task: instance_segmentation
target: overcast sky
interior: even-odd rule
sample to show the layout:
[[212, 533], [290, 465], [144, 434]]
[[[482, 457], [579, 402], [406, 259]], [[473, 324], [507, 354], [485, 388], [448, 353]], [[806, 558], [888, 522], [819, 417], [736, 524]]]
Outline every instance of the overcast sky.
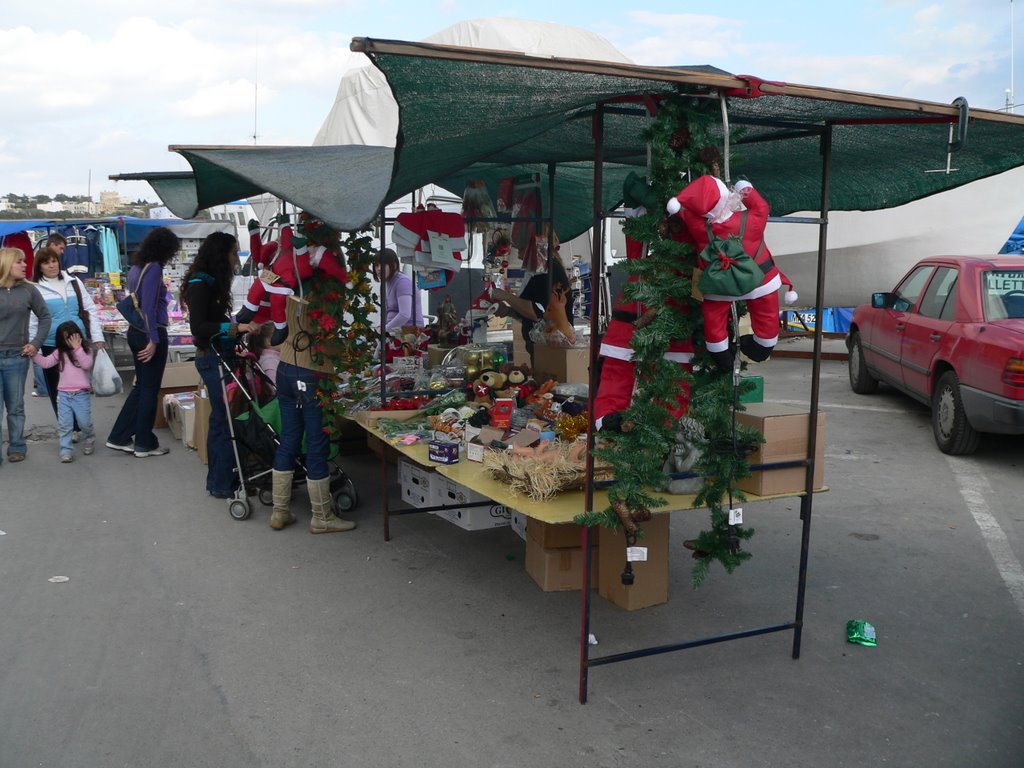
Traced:
[[[110, 0], [10, 0], [0, 20], [0, 89], [5, 107], [0, 134], [0, 194], [86, 194], [114, 188], [130, 198], [157, 199], [148, 184], [108, 181], [109, 174], [189, 168], [181, 157], [166, 151], [169, 144], [253, 144], [290, 145], [309, 145], [333, 103], [339, 79], [347, 69], [367, 64], [364, 55], [350, 53], [348, 45], [354, 35], [417, 41], [461, 20], [484, 17], [517, 17], [574, 25], [601, 34], [636, 63], [656, 65], [711, 64], [736, 74], [752, 74], [767, 79], [949, 102], [964, 95], [972, 106], [1002, 110], [1011, 81], [1011, 16], [1018, 41], [1024, 9], [1004, 0], [863, 0], [859, 2], [731, 2], [712, 6], [653, 0], [624, 2], [445, 0], [181, 0], [159, 3]], [[1024, 81], [1015, 81], [1016, 101], [1024, 101]]]

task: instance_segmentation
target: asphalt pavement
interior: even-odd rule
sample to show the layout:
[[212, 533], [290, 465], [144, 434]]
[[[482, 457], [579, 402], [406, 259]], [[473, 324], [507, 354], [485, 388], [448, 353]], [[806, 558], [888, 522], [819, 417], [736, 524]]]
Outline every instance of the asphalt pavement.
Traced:
[[[661, 766], [901, 766], [1019, 768], [1024, 762], [1024, 515], [1020, 502], [1024, 440], [994, 437], [974, 457], [948, 458], [934, 447], [927, 409], [892, 391], [858, 397], [849, 390], [844, 362], [822, 363], [821, 408], [827, 413], [825, 481], [830, 491], [814, 496], [802, 656], [791, 659], [791, 633], [778, 633], [591, 669], [589, 704], [576, 702], [580, 594], [542, 592], [524, 571], [524, 543], [508, 528], [468, 533], [437, 517], [422, 514], [391, 518], [392, 541], [384, 542], [379, 507], [379, 464], [371, 454], [342, 459], [362, 496], [351, 533], [317, 536], [307, 533], [308, 504], [302, 491], [292, 503], [300, 524], [274, 533], [265, 507], [240, 523], [204, 491], [204, 469], [195, 455], [162, 431], [171, 454], [143, 459], [106, 449], [61, 465], [48, 400], [27, 397], [31, 441], [27, 461], [0, 469], [0, 768], [376, 766], [382, 767]], [[671, 522], [670, 601], [660, 606], [629, 613], [595, 596], [592, 627], [601, 655], [792, 620], [794, 615], [800, 532], [798, 499], [746, 505], [743, 518], [757, 533], [746, 545], [754, 557], [730, 576], [716, 565], [700, 590], [690, 588], [691, 559], [681, 545], [707, 520], [703, 511], [675, 513]], [[765, 376], [767, 401], [809, 402], [811, 361], [776, 358], [751, 370]], [[849, 644], [844, 628], [855, 617], [877, 628], [877, 648]], [[122, 399], [93, 400], [99, 435], [106, 437]]]

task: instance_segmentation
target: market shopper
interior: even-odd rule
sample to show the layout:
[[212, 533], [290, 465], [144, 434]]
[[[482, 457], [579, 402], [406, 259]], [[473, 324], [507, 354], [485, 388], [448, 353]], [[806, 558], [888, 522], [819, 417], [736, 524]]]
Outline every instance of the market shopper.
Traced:
[[534, 342], [530, 335], [535, 323], [543, 320], [544, 314], [556, 293], [567, 296], [565, 311], [570, 321], [574, 314], [574, 299], [570, 289], [570, 282], [566, 271], [562, 263], [556, 246], [555, 255], [547, 262], [550, 266], [550, 272], [540, 272], [533, 275], [518, 296], [504, 289], [494, 288], [489, 292], [492, 300], [506, 303], [510, 306], [514, 316], [521, 321], [523, 339], [532, 364], [534, 364]]
[[158, 394], [168, 355], [168, 313], [166, 293], [163, 283], [163, 268], [180, 249], [180, 239], [168, 227], [155, 227], [145, 237], [133, 257], [133, 265], [128, 274], [126, 286], [138, 295], [145, 329], [129, 327], [127, 334], [128, 343], [135, 356], [135, 381], [131, 391], [125, 401], [106, 442], [106, 447], [134, 454], [138, 458], [166, 455], [170, 450], [160, 445], [153, 431], [156, 415]]
[[421, 304], [417, 297], [418, 292], [409, 276], [402, 272], [400, 262], [395, 251], [389, 248], [385, 248], [380, 251], [377, 262], [373, 268], [374, 277], [384, 284], [385, 304], [385, 332], [389, 334], [400, 335], [404, 326], [425, 327]]
[[297, 309], [306, 305], [295, 297], [289, 297], [287, 306], [289, 335], [281, 346], [281, 358], [277, 371], [277, 393], [280, 409], [282, 433], [273, 461], [273, 509], [270, 524], [273, 529], [279, 530], [295, 522], [295, 517], [289, 511], [295, 467], [304, 435], [306, 440], [306, 482], [312, 509], [312, 518], [309, 531], [315, 534], [350, 531], [356, 527], [356, 523], [336, 517], [331, 510], [330, 474], [328, 465], [329, 441], [323, 425], [323, 415], [317, 392], [318, 385], [329, 372], [315, 369], [308, 348], [309, 328], [306, 322], [307, 315]]
[[238, 243], [235, 237], [223, 232], [215, 232], [204, 239], [194, 260], [182, 280], [181, 301], [188, 308], [190, 327], [196, 348], [195, 365], [207, 390], [211, 403], [207, 441], [208, 468], [206, 486], [208, 493], [217, 498], [230, 498], [238, 486], [224, 400], [224, 388], [219, 361], [213, 346], [227, 361], [233, 359], [238, 336], [247, 332], [257, 333], [261, 327], [257, 324], [237, 324], [231, 321], [231, 287], [234, 270], [238, 263]]
[[[13, 248], [0, 248], [0, 417], [5, 409], [8, 432], [7, 458], [12, 462], [21, 462], [26, 458], [24, 394], [30, 358], [35, 355], [49, 331], [51, 320], [49, 311], [37, 288], [26, 280], [26, 260], [23, 251]], [[30, 337], [28, 331], [30, 314], [38, 319], [35, 336]], [[2, 417], [0, 419], [0, 438], [2, 438]]]
[[55, 334], [55, 348], [49, 353], [38, 352], [32, 359], [46, 371], [56, 370], [59, 379], [51, 389], [59, 392], [58, 400], [59, 452], [61, 463], [71, 463], [73, 459], [73, 429], [82, 431], [84, 455], [92, 455], [94, 448], [94, 432], [91, 408], [91, 392], [90, 373], [94, 360], [89, 341], [83, 338], [79, 325], [72, 320], [60, 323]]
[[[77, 325], [81, 334], [98, 350], [105, 346], [102, 328], [95, 305], [87, 288], [80, 279], [62, 270], [59, 251], [47, 245], [37, 253], [34, 261], [32, 279], [47, 305], [52, 319], [49, 333], [44, 340], [40, 352], [44, 355], [49, 355], [57, 349], [56, 337], [57, 329], [63, 324], [70, 321]], [[57, 367], [44, 368], [45, 390], [50, 398], [54, 413], [58, 416], [58, 381], [60, 374]], [[37, 321], [33, 316], [30, 320], [29, 334], [33, 336]], [[79, 430], [77, 424], [73, 427], [76, 434]]]

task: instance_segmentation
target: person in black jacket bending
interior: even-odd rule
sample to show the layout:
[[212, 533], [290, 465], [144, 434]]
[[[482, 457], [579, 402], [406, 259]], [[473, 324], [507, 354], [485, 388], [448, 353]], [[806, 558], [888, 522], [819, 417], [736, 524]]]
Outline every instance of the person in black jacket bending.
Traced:
[[216, 498], [230, 498], [239, 484], [230, 440], [220, 367], [212, 348], [216, 343], [218, 351], [229, 360], [233, 357], [237, 337], [246, 332], [258, 332], [260, 324], [237, 324], [231, 321], [232, 298], [231, 287], [234, 270], [238, 263], [238, 243], [235, 237], [223, 232], [216, 232], [204, 238], [195, 259], [183, 278], [181, 290], [181, 302], [188, 307], [191, 333], [196, 347], [195, 364], [208, 392], [211, 404], [207, 442], [208, 470], [206, 485], [207, 491]]

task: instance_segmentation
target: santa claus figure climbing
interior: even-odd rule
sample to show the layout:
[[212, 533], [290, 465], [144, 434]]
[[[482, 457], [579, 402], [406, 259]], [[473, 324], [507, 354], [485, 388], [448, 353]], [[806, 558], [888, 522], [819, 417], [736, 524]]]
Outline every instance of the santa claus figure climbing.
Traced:
[[299, 234], [293, 234], [292, 227], [284, 223], [281, 229], [280, 241], [276, 249], [260, 244], [257, 223], [255, 236], [250, 225], [252, 253], [266, 259], [258, 279], [254, 282], [236, 319], [241, 323], [261, 320], [269, 303], [269, 319], [274, 323], [274, 331], [270, 339], [271, 346], [281, 344], [288, 336], [286, 317], [287, 298], [295, 292], [301, 282], [309, 279], [318, 270], [339, 280], [344, 284], [348, 282], [342, 254], [321, 245], [312, 245], [307, 242], [306, 232], [322, 225], [307, 214], [302, 214]]
[[[619, 430], [622, 426], [621, 413], [631, 405], [636, 385], [636, 365], [631, 342], [638, 325], [648, 313], [648, 308], [640, 302], [628, 301], [620, 291], [613, 305], [611, 318], [600, 348], [601, 365], [598, 389], [594, 403], [594, 418], [598, 429]], [[678, 363], [685, 372], [692, 372], [693, 345], [691, 339], [671, 340], [663, 358]], [[689, 398], [689, 387], [681, 379], [676, 403], [668, 410], [675, 419], [681, 417], [687, 410]], [[645, 257], [645, 245], [626, 236], [626, 255], [628, 260], [636, 260]], [[682, 230], [669, 235], [678, 241], [689, 242], [689, 235]], [[643, 215], [647, 211], [642, 207], [629, 210], [627, 215]], [[631, 274], [627, 282], [640, 281], [639, 275]]]
[[[732, 191], [715, 176], [705, 175], [692, 182], [666, 204], [667, 212], [681, 217], [698, 250], [702, 252], [709, 244], [707, 228], [718, 238], [738, 238], [742, 229], [742, 249], [753, 258], [763, 273], [762, 283], [752, 290], [737, 296], [709, 294], [703, 295], [702, 308], [706, 346], [719, 368], [732, 371], [736, 351], [730, 342], [728, 326], [731, 307], [735, 301], [745, 301], [750, 317], [752, 333], [743, 335], [739, 341], [740, 350], [753, 361], [760, 362], [769, 358], [778, 340], [779, 316], [778, 290], [784, 283], [788, 288], [785, 301], [791, 305], [797, 297], [789, 280], [780, 272], [764, 242], [764, 232], [769, 216], [769, 205], [749, 181], [739, 181]], [[710, 263], [701, 257], [700, 266], [706, 269]]]

